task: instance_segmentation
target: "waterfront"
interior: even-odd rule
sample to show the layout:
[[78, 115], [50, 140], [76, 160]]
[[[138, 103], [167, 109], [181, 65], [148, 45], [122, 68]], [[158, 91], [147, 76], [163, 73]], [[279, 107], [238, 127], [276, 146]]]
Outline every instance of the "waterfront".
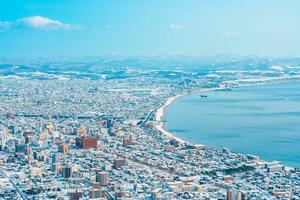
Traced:
[[286, 84], [260, 85], [240, 88], [236, 88], [231, 91], [210, 91], [205, 93], [209, 98], [201, 98], [200, 94], [193, 94], [182, 97], [171, 106], [166, 109], [166, 114], [162, 117], [166, 122], [166, 127], [169, 132], [173, 133], [177, 136], [191, 142], [205, 144], [212, 147], [227, 147], [236, 152], [247, 153], [260, 156], [263, 159], [269, 161], [278, 160], [287, 165], [296, 167], [300, 167], [300, 90], [300, 83], [290, 83]]
[[[184, 99], [190, 96], [189, 92], [202, 93], [194, 101], [207, 102], [216, 94], [224, 93], [211, 92], [220, 84], [220, 79], [214, 79], [215, 82], [208, 84], [206, 77], [192, 77], [186, 72], [171, 78], [163, 72], [163, 78], [145, 71], [131, 70], [127, 78], [120, 78], [118, 73], [114, 79], [92, 80], [88, 78], [69, 77], [69, 81], [61, 78], [66, 76], [65, 70], [54, 79], [45, 79], [50, 75], [46, 72], [37, 80], [35, 67], [31, 72], [26, 68], [27, 79], [10, 77], [4, 74], [0, 87], [1, 116], [0, 137], [0, 188], [5, 187], [4, 195], [9, 199], [17, 199], [21, 194], [24, 198], [51, 199], [62, 199], [66, 197], [78, 196], [86, 199], [96, 197], [107, 199], [121, 198], [126, 199], [213, 199], [226, 199], [231, 192], [242, 195], [249, 199], [270, 199], [274, 197], [297, 200], [300, 195], [300, 170], [286, 167], [275, 162], [269, 163], [260, 160], [256, 157], [216, 148], [203, 148], [197, 145], [186, 144], [185, 137], [172, 134], [165, 130], [164, 111]], [[230, 75], [235, 82], [222, 82], [228, 84], [278, 82], [277, 77], [281, 77], [282, 71], [271, 79], [261, 75], [251, 79], [240, 78], [240, 71]], [[287, 74], [284, 81], [290, 81], [296, 79]], [[193, 120], [189, 118], [186, 124], [188, 127]], [[214, 76], [222, 76], [223, 72], [218, 72]], [[182, 82], [182, 76], [187, 77], [187, 81]], [[245, 96], [238, 93], [233, 98]], [[193, 113], [196, 109], [191, 109], [187, 113]], [[114, 77], [114, 71], [107, 76]], [[76, 74], [84, 74], [80, 69]], [[23, 78], [23, 71], [18, 75]], [[197, 140], [189, 140], [198, 144]], [[207, 144], [205, 140], [200, 144]], [[239, 90], [234, 90], [231, 95]], [[295, 101], [290, 97], [290, 102]], [[206, 119], [202, 119], [204, 125]]]

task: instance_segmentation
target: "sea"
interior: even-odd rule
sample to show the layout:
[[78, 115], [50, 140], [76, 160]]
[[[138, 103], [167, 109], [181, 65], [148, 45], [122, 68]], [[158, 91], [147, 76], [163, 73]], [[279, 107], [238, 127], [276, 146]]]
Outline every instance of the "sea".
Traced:
[[166, 108], [163, 118], [167, 130], [177, 136], [190, 142], [197, 144], [204, 144], [210, 147], [221, 148], [225, 147], [234, 152], [256, 155], [266, 161], [278, 161], [287, 166], [300, 168], [300, 82], [294, 82], [292, 83], [276, 83], [234, 88], [230, 91], [212, 91], [196, 94], [189, 94], [177, 100], [171, 105]]

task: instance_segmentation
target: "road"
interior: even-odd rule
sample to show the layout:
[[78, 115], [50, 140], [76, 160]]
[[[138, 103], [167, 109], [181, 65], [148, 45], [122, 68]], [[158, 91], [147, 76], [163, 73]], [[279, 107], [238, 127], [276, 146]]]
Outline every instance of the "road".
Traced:
[[141, 123], [139, 127], [142, 128], [152, 116], [157, 110], [158, 109], [162, 106], [160, 106], [156, 108], [149, 113], [145, 120]]

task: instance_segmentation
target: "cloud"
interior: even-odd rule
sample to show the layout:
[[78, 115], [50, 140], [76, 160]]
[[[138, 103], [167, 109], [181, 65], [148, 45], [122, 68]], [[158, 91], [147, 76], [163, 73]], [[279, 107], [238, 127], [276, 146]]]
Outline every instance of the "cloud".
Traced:
[[67, 30], [78, 27], [76, 25], [66, 24], [61, 22], [61, 21], [50, 19], [45, 17], [37, 16], [31, 16], [33, 17], [28, 17], [17, 20], [17, 23], [26, 25], [36, 29], [63, 29]]
[[6, 30], [10, 28], [19, 27], [26, 27], [34, 29], [45, 30], [55, 30], [60, 29], [67, 30], [76, 29], [80, 28], [80, 25], [67, 24], [62, 22], [58, 20], [55, 20], [48, 18], [40, 16], [29, 16], [31, 17], [27, 17], [15, 20], [16, 21], [0, 21], [0, 30]]
[[226, 31], [228, 32], [224, 32], [219, 35], [222, 37], [235, 37], [240, 36], [240, 34], [236, 32], [230, 32]]
[[183, 29], [183, 26], [181, 24], [177, 24], [174, 23], [170, 24], [170, 28], [173, 30], [174, 30], [178, 31]]

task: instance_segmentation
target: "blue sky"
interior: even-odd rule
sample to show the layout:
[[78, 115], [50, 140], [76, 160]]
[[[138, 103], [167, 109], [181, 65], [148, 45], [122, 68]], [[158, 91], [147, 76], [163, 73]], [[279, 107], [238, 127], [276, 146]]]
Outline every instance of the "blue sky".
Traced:
[[76, 56], [118, 54], [127, 55], [152, 55], [181, 54], [194, 56], [222, 54], [224, 53], [241, 55], [300, 56], [300, 1], [296, 0], [225, 0], [152, 0], [146, 1], [136, 0], [21, 0], [0, 0], [0, 56], [46, 56], [69, 55]]

